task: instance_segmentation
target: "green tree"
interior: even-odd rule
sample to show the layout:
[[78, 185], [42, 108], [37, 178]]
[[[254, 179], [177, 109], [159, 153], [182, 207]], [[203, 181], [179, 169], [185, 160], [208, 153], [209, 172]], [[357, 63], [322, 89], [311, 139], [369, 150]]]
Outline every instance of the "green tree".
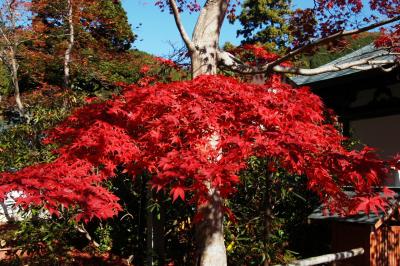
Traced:
[[[29, 77], [37, 83], [43, 82], [59, 86], [64, 74], [64, 86], [69, 82], [69, 87], [73, 87], [75, 82], [82, 83], [82, 72], [89, 75], [84, 77], [85, 83], [93, 78], [92, 72], [84, 71], [80, 68], [96, 68], [104, 62], [123, 54], [129, 50], [136, 37], [128, 22], [126, 13], [123, 9], [120, 1], [103, 0], [99, 1], [92, 1], [73, 0], [69, 1], [61, 0], [52, 1], [44, 0], [34, 0], [31, 7], [33, 18], [32, 29], [39, 38], [29, 46], [30, 58], [27, 58], [26, 71], [30, 73]], [[30, 60], [35, 58], [40, 60]]]
[[280, 168], [273, 174], [266, 170], [265, 165], [269, 163], [268, 160], [255, 157], [251, 157], [248, 162], [248, 169], [241, 173], [240, 178], [242, 183], [238, 188], [236, 195], [229, 200], [227, 205], [235, 215], [235, 221], [226, 221], [225, 228], [228, 258], [232, 265], [260, 265], [264, 262], [285, 264], [294, 259], [297, 249], [295, 240], [298, 239], [300, 230], [304, 230], [308, 213], [318, 205], [318, 197], [307, 189], [307, 177], [290, 174]]
[[99, 0], [93, 7], [92, 13], [97, 14], [89, 25], [89, 30], [92, 35], [97, 41], [102, 43], [108, 50], [125, 51], [131, 48], [131, 44], [135, 41], [136, 35], [131, 31], [131, 26], [128, 22], [126, 11], [122, 7], [121, 1], [107, 0]]
[[291, 36], [287, 19], [292, 13], [290, 9], [291, 4], [291, 0], [263, 0], [259, 1], [255, 0], [245, 0], [242, 5], [242, 11], [238, 18], [242, 26], [242, 28], [237, 31], [237, 35], [245, 37], [244, 43], [255, 43], [257, 42], [266, 44], [269, 50], [278, 51], [287, 47], [291, 40]]

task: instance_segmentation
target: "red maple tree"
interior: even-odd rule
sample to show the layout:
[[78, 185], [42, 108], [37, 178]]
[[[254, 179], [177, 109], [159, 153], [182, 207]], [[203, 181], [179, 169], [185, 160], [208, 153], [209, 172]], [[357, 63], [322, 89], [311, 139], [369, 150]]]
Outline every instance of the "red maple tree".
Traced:
[[[392, 60], [359, 60], [350, 64], [325, 67], [310, 70], [281, 64], [317, 45], [327, 43], [338, 38], [370, 30], [398, 21], [399, 0], [371, 0], [368, 5], [384, 19], [379, 22], [376, 16], [367, 17], [361, 26], [351, 16], [362, 13], [363, 0], [317, 1], [314, 8], [296, 12], [293, 17], [292, 24], [299, 34], [291, 51], [279, 58], [272, 57], [265, 60], [263, 65], [246, 64], [218, 47], [220, 32], [224, 18], [235, 9], [233, 2], [224, 0], [207, 0], [201, 9], [197, 1], [183, 0], [159, 0], [157, 4], [172, 11], [178, 29], [191, 57], [193, 81], [159, 84], [142, 88], [128, 86], [122, 95], [104, 103], [93, 103], [81, 109], [50, 133], [47, 141], [59, 144], [59, 158], [52, 163], [29, 167], [18, 172], [1, 174], [0, 189], [3, 195], [11, 190], [22, 190], [26, 195], [18, 200], [23, 204], [42, 204], [56, 214], [58, 205], [77, 206], [82, 210], [76, 219], [104, 218], [112, 216], [119, 210], [118, 199], [101, 186], [102, 181], [113, 175], [115, 167], [120, 166], [134, 176], [144, 171], [152, 174], [151, 183], [155, 189], [170, 189], [173, 199], [190, 194], [193, 202], [206, 203], [201, 214], [212, 214], [200, 228], [200, 265], [226, 265], [222, 223], [222, 198], [234, 194], [238, 171], [245, 168], [248, 157], [252, 155], [269, 158], [274, 162], [267, 166], [271, 172], [277, 167], [285, 168], [289, 173], [306, 174], [309, 179], [309, 188], [317, 192], [329, 210], [341, 213], [373, 210], [385, 206], [385, 201], [372, 191], [372, 186], [378, 185], [387, 172], [386, 164], [377, 158], [371, 150], [367, 148], [359, 152], [345, 150], [341, 144], [344, 139], [332, 123], [326, 122], [335, 119], [326, 116], [320, 99], [304, 88], [296, 90], [274, 78], [266, 86], [246, 84], [233, 79], [219, 76], [202, 76], [206, 74], [216, 74], [218, 67], [222, 66], [232, 71], [246, 74], [263, 73], [270, 76], [274, 73], [286, 73], [310, 75], [347, 68], [363, 67], [372, 69], [387, 64], [393, 64]], [[187, 35], [180, 17], [180, 12], [186, 8], [193, 12], [202, 9], [191, 38]], [[355, 198], [350, 199], [342, 190], [342, 186], [352, 186], [357, 193]], [[311, 18], [314, 24], [308, 25]], [[355, 30], [344, 30], [351, 27]]]
[[[52, 213], [57, 214], [59, 205], [67, 207], [78, 206], [81, 211], [76, 218], [86, 220], [96, 217], [104, 219], [116, 214], [121, 208], [118, 203], [118, 198], [102, 186], [102, 182], [113, 175], [116, 167], [121, 166], [134, 177], [144, 171], [152, 174], [151, 183], [154, 189], [169, 189], [174, 201], [178, 198], [185, 199], [185, 195], [190, 194], [193, 202], [201, 203], [208, 200], [208, 184], [217, 189], [224, 198], [235, 192], [239, 171], [245, 168], [247, 159], [252, 155], [272, 159], [273, 163], [266, 166], [271, 171], [281, 166], [290, 173], [307, 175], [309, 179], [308, 187], [318, 193], [330, 210], [342, 213], [362, 210], [369, 211], [385, 205], [384, 201], [373, 193], [372, 186], [379, 185], [386, 172], [386, 164], [377, 158], [371, 150], [366, 148], [360, 152], [346, 150], [341, 146], [344, 139], [331, 121], [335, 117], [326, 117], [323, 102], [306, 88], [296, 89], [275, 79], [267, 85], [257, 85], [242, 83], [234, 79], [221, 76], [202, 76], [191, 81], [162, 84], [141, 88], [127, 85], [122, 95], [101, 103], [92, 103], [78, 110], [64, 122], [48, 133], [46, 142], [59, 144], [59, 148], [54, 151], [60, 155], [54, 162], [28, 167], [14, 173], [1, 173], [0, 190], [2, 196], [12, 190], [23, 191], [24, 195], [18, 199], [18, 205], [43, 205]], [[352, 186], [359, 196], [351, 200], [343, 191], [344, 186]]]

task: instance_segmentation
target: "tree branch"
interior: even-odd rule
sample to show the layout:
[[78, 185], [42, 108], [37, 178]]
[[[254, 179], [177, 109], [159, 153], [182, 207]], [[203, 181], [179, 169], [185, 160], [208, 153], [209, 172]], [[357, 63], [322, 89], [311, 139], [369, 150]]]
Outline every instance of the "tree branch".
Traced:
[[387, 51], [381, 53], [376, 54], [368, 57], [348, 62], [336, 63], [338, 64], [325, 65], [312, 69], [307, 69], [296, 67], [289, 67], [278, 65], [271, 68], [268, 64], [259, 67], [255, 66], [251, 66], [247, 65], [228, 52], [223, 51], [219, 51], [218, 56], [220, 64], [233, 71], [242, 74], [261, 74], [270, 72], [294, 74], [309, 76], [320, 74], [328, 72], [335, 72], [347, 69], [352, 69], [365, 70], [377, 68], [381, 68], [387, 65], [391, 65], [396, 64], [396, 59], [379, 59], [379, 57], [391, 55], [393, 54]]
[[101, 245], [94, 240], [93, 239], [90, 235], [88, 231], [86, 229], [83, 224], [81, 225], [76, 225], [75, 228], [76, 230], [85, 235], [86, 239], [92, 243], [95, 247], [99, 247]]
[[313, 69], [307, 69], [294, 67], [274, 66], [273, 71], [277, 73], [285, 73], [296, 74], [306, 76], [310, 76], [324, 73], [329, 72], [336, 72], [347, 69], [368, 70], [370, 69], [381, 68], [385, 65], [391, 64], [395, 64], [397, 62], [393, 59], [381, 60], [362, 59], [351, 62], [333, 65], [327, 65], [323, 66]]
[[182, 22], [180, 16], [178, 8], [175, 0], [169, 0], [169, 3], [172, 10], [174, 16], [175, 22], [182, 38], [185, 44], [190, 52], [194, 52], [195, 50], [195, 46], [188, 35], [185, 30]]
[[340, 31], [327, 37], [323, 38], [313, 41], [308, 44], [296, 49], [292, 51], [280, 58], [268, 64], [270, 68], [272, 68], [288, 60], [310, 48], [315, 46], [318, 45], [326, 43], [337, 38], [353, 35], [368, 31], [384, 25], [392, 23], [396, 21], [400, 20], [400, 16], [396, 16], [396, 17], [386, 20], [375, 23], [362, 28], [346, 31]]
[[223, 67], [228, 68], [228, 69], [241, 74], [257, 74], [264, 73], [267, 71], [262, 69], [262, 67], [257, 68], [246, 64], [232, 54], [228, 52], [221, 50], [219, 50], [217, 54], [218, 58], [218, 63]]

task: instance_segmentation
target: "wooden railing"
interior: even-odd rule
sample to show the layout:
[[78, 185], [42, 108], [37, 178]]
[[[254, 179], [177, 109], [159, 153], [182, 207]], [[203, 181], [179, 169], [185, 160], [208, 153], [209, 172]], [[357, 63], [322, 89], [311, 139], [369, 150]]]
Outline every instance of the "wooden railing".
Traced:
[[[286, 265], [287, 266], [306, 266], [317, 265], [325, 263], [328, 263], [351, 258], [364, 254], [364, 249], [362, 248], [357, 248], [351, 250], [337, 253], [333, 253], [305, 259], [301, 260], [298, 260]], [[277, 266], [284, 266], [282, 265], [274, 265]]]

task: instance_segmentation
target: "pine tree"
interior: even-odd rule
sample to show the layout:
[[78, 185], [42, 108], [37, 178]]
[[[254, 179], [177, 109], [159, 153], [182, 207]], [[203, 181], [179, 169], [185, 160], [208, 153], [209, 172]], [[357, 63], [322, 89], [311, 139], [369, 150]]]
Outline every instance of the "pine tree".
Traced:
[[242, 29], [238, 30], [237, 34], [244, 37], [244, 43], [261, 43], [266, 45], [271, 50], [278, 51], [287, 46], [291, 39], [288, 22], [287, 19], [292, 13], [290, 9], [291, 4], [291, 0], [263, 0], [259, 1], [255, 0], [245, 0], [242, 5], [242, 11], [238, 18], [242, 26]]
[[93, 7], [93, 13], [98, 12], [94, 18], [94, 19], [88, 28], [93, 37], [104, 45], [108, 50], [124, 51], [130, 49], [132, 44], [137, 36], [131, 31], [131, 26], [128, 22], [126, 11], [122, 7], [121, 1], [107, 0], [100, 0]]

